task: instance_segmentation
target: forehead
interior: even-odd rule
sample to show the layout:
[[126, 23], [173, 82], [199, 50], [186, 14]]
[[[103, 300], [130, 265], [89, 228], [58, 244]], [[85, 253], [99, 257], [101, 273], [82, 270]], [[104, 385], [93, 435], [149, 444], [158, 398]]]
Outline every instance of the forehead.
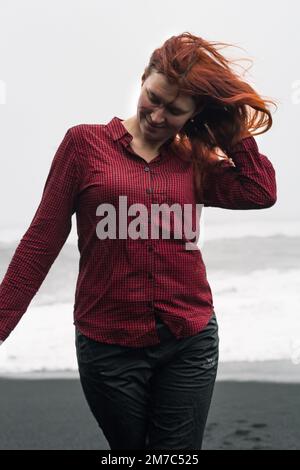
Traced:
[[165, 75], [161, 73], [157, 72], [152, 72], [145, 82], [146, 89], [148, 89], [161, 99], [163, 103], [181, 107], [188, 109], [194, 106], [194, 101], [191, 97], [182, 93], [179, 93], [179, 89], [178, 85], [170, 83]]

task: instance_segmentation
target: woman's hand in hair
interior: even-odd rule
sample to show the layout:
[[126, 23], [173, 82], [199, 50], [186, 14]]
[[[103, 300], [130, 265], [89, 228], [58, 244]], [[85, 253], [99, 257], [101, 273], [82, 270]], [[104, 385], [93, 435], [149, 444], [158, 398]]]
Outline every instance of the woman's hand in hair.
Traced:
[[210, 156], [211, 160], [213, 160], [217, 163], [218, 161], [218, 166], [224, 167], [222, 166], [228, 166], [235, 167], [235, 165], [231, 157], [230, 159], [219, 147], [215, 147], [212, 151], [211, 149]]

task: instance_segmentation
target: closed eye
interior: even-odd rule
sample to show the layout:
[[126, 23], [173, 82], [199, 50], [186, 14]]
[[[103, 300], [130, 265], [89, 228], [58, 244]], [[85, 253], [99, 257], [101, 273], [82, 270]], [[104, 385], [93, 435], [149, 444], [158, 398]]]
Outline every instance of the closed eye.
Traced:
[[157, 100], [157, 98], [153, 96], [153, 95], [148, 92], [148, 96], [151, 102], [156, 103], [154, 104], [159, 104], [159, 100]]
[[[159, 104], [160, 102], [152, 93], [147, 91], [148, 97], [150, 101], [154, 104]], [[177, 115], [184, 114], [185, 112], [178, 109], [174, 109], [168, 108], [171, 113], [175, 115]]]

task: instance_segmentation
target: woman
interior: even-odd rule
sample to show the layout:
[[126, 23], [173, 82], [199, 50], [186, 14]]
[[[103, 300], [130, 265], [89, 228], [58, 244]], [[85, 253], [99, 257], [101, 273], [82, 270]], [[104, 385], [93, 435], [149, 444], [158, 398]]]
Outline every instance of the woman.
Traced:
[[[271, 207], [276, 201], [275, 171], [269, 159], [260, 153], [253, 135], [265, 132], [272, 126], [272, 118], [267, 106], [268, 100], [263, 100], [253, 88], [232, 71], [230, 62], [218, 52], [218, 43], [211, 43], [189, 33], [171, 37], [153, 53], [142, 77], [142, 86], [136, 115], [124, 120], [115, 117], [107, 124], [80, 124], [68, 130], [54, 157], [39, 206], [29, 228], [19, 244], [0, 287], [0, 339], [5, 340], [24, 313], [70, 233], [72, 213], [76, 212], [80, 260], [74, 307], [74, 323], [76, 327], [76, 348], [81, 383], [89, 406], [112, 449], [187, 449], [200, 450], [216, 377], [218, 362], [218, 327], [210, 288], [201, 254], [195, 242], [193, 227], [199, 223], [199, 205], [234, 209], [259, 209]], [[182, 209], [191, 208], [182, 226]], [[162, 207], [162, 219], [152, 208]], [[141, 217], [131, 218], [138, 213]]]

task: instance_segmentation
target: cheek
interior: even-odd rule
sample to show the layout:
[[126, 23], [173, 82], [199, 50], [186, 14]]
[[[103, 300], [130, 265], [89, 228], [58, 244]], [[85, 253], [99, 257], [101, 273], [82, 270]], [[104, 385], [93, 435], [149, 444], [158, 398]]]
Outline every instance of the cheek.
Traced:
[[185, 125], [185, 121], [180, 120], [182, 119], [177, 120], [179, 119], [174, 119], [173, 122], [173, 124], [177, 131], [178, 131]]
[[152, 106], [145, 100], [141, 100], [139, 103], [139, 107], [140, 111], [150, 113], [152, 112]]
[[142, 108], [147, 108], [151, 107], [151, 104], [147, 98], [148, 97], [146, 97], [142, 95], [141, 97], [140, 95], [138, 102], [138, 106]]
[[181, 129], [187, 124], [188, 120], [186, 119], [182, 120], [181, 120], [179, 124], [179, 129]]

